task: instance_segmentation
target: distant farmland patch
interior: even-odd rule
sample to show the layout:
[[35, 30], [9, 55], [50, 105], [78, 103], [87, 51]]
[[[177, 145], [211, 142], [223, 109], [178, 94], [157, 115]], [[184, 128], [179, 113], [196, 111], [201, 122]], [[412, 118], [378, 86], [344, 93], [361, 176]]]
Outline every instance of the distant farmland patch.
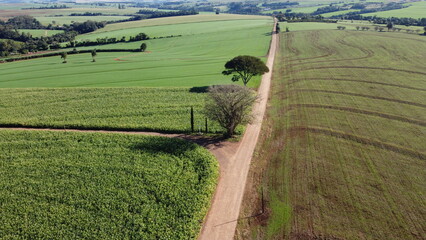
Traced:
[[211, 196], [215, 187], [217, 175], [217, 164], [214, 158], [208, 151], [197, 145], [177, 139], [114, 134], [12, 131], [0, 130], [0, 199], [1, 203], [0, 220], [0, 233], [2, 238], [17, 239], [21, 238], [60, 239], [194, 239], [200, 230], [200, 222], [207, 212]]
[[24, 33], [28, 33], [32, 35], [34, 37], [40, 37], [51, 36], [59, 33], [63, 33], [63, 31], [61, 30], [53, 30], [35, 29], [19, 29], [19, 32]]

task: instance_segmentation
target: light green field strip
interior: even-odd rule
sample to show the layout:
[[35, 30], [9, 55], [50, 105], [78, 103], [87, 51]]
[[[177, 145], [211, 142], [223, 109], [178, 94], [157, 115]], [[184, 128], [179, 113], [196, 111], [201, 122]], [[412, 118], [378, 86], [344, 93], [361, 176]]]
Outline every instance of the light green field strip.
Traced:
[[340, 15], [352, 12], [356, 12], [360, 10], [349, 9], [351, 10], [346, 10], [333, 12], [321, 14], [321, 16], [325, 17], [329, 17], [337, 15]]
[[[280, 23], [281, 29], [285, 30], [285, 27], [289, 27], [289, 31], [297, 31], [320, 30], [333, 30], [333, 29], [337, 31], [337, 26], [345, 26], [347, 30], [356, 30], [356, 26], [366, 26], [371, 27], [369, 31], [373, 31], [375, 26], [380, 26], [386, 28], [386, 25], [372, 24], [366, 21], [356, 21], [344, 20], [337, 23], [322, 23], [302, 22], [290, 23], [284, 22]], [[406, 29], [415, 30], [422, 30], [424, 27], [415, 26], [411, 26], [407, 27], [405, 26], [397, 25], [394, 27], [400, 28], [404, 30]], [[387, 33], [381, 32], [385, 35]], [[410, 34], [406, 36], [412, 36]], [[412, 34], [415, 35], [417, 34]]]
[[[322, 7], [322, 4], [321, 6], [307, 7], [291, 7], [283, 9], [277, 9], [265, 11], [263, 11], [263, 13], [267, 13], [280, 12], [280, 11], [284, 13], [285, 11], [289, 9], [296, 13], [311, 13], [315, 11], [320, 7]], [[325, 4], [324, 6], [326, 6]]]
[[177, 139], [117, 134], [113, 134], [28, 131], [14, 131], [0, 130], [0, 200], [1, 204], [0, 219], [0, 231], [2, 239], [23, 239], [28, 238], [51, 239], [167, 239], [195, 239], [201, 227], [199, 220], [203, 218], [207, 212], [216, 183], [218, 174], [217, 160], [205, 149], [193, 143]]
[[65, 32], [61, 30], [53, 30], [35, 29], [19, 29], [19, 32], [24, 33], [28, 33], [32, 35], [33, 37], [50, 36], [60, 33], [61, 33]]
[[[181, 37], [158, 39], [146, 41], [148, 48], [146, 53], [98, 53], [95, 63], [92, 63], [90, 54], [69, 55], [67, 59], [68, 63], [63, 64], [59, 56], [10, 63], [0, 64], [0, 70], [2, 74], [0, 81], [0, 87], [109, 87], [142, 86], [148, 87], [169, 86], [189, 87], [231, 83], [230, 77], [221, 75], [225, 62], [238, 55], [265, 56], [269, 47], [272, 18], [262, 18], [258, 20], [242, 20], [218, 22], [210, 22], [175, 25], [176, 29], [171, 25], [154, 28], [129, 29], [127, 34], [134, 35], [134, 33], [151, 31], [158, 34], [164, 31], [164, 36], [173, 33], [189, 34]], [[91, 47], [85, 49], [102, 48], [139, 48], [141, 42], [135, 42]], [[260, 78], [256, 77], [250, 82], [250, 86], [257, 86]], [[193, 27], [197, 31], [192, 31]]]
[[44, 17], [36, 17], [36, 19], [45, 25], [52, 24], [53, 20], [55, 23], [55, 25], [72, 24], [70, 23], [77, 22], [84, 22], [88, 20], [95, 21], [113, 21], [122, 20], [130, 18], [131, 17], [125, 16], [70, 16], [50, 17], [46, 17], [42, 16]]
[[387, 11], [370, 13], [362, 15], [366, 16], [389, 17], [396, 17], [401, 18], [405, 17], [410, 18], [416, 18], [414, 19], [421, 18], [426, 18], [426, 1], [422, 1], [420, 2], [416, 2], [405, 4], [410, 6], [407, 8], [400, 9]]
[[175, 24], [190, 23], [195, 23], [215, 21], [234, 20], [244, 20], [248, 19], [253, 20], [263, 20], [270, 19], [270, 17], [262, 16], [245, 15], [229, 14], [220, 14], [218, 15], [210, 13], [212, 14], [204, 14], [185, 16], [170, 17], [144, 20], [113, 24], [108, 25], [104, 28], [98, 30], [94, 33], [106, 32], [131, 28], [136, 28], [152, 26], [169, 25]]

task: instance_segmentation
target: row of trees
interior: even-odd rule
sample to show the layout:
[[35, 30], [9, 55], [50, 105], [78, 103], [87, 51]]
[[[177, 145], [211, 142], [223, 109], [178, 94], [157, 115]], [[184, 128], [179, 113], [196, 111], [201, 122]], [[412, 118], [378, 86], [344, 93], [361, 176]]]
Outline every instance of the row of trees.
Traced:
[[146, 10], [142, 9], [137, 12], [138, 14], [142, 14], [147, 15], [146, 18], [148, 19], [155, 18], [168, 17], [177, 16], [194, 15], [199, 14], [197, 11], [193, 10], [189, 10], [171, 11], [160, 11]]
[[[61, 59], [63, 59], [63, 62], [61, 63], [67, 63], [67, 59], [66, 61], [68, 55], [67, 52], [61, 52], [60, 55]], [[92, 62], [96, 62], [97, 51], [98, 50], [95, 49], [91, 50]], [[142, 43], [140, 47], [140, 51], [143, 52], [146, 50], [147, 46], [147, 44], [146, 43]], [[76, 49], [73, 49], [74, 53], [78, 53]]]
[[426, 26], [426, 17], [424, 18], [417, 19], [411, 18], [400, 18], [394, 17], [386, 18], [374, 16], [364, 16], [359, 14], [355, 12], [351, 12], [343, 15], [333, 16], [333, 18], [347, 19], [350, 20], [361, 20], [368, 21], [375, 24], [387, 24], [390, 22], [396, 25], [415, 26]]

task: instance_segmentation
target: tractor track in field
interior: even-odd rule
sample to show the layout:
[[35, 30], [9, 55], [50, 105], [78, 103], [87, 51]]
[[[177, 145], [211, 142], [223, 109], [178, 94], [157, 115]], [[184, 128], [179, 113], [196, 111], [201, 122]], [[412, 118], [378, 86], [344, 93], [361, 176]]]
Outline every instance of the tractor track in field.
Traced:
[[128, 60], [123, 59], [123, 58], [135, 56], [140, 54], [141, 53], [152, 53], [152, 51], [143, 51], [145, 52], [140, 52], [137, 54], [132, 54], [124, 56], [121, 56], [113, 59], [116, 61], [130, 61]]
[[391, 151], [397, 153], [405, 155], [410, 157], [417, 158], [422, 160], [426, 160], [426, 154], [407, 148], [389, 143], [386, 143], [378, 140], [367, 138], [360, 136], [343, 132], [337, 131], [331, 129], [319, 127], [305, 126], [295, 126], [290, 128], [290, 132], [299, 132], [308, 131], [308, 132], [321, 134], [335, 137], [371, 146]]
[[[310, 32], [310, 37], [311, 43], [315, 48], [319, 49], [324, 52], [325, 52], [325, 54], [317, 56], [312, 57], [300, 58], [293, 58], [289, 60], [291, 61], [299, 61], [315, 59], [328, 57], [331, 56], [336, 53], [336, 51], [326, 46], [321, 46], [323, 45], [319, 44], [319, 31], [314, 31]], [[299, 52], [298, 56], [300, 54]]]
[[[294, 63], [290, 65], [295, 66], [296, 66], [300, 65], [318, 63], [323, 63], [341, 61], [348, 61], [361, 60], [370, 58], [374, 56], [374, 51], [347, 42], [344, 40], [348, 37], [352, 36], [354, 35], [347, 35], [339, 39], [336, 39], [336, 42], [342, 45], [353, 48], [357, 49], [362, 52], [365, 55], [363, 56], [352, 58], [348, 58], [334, 59], [318, 61], [311, 61], [299, 63]], [[323, 58], [320, 56], [317, 57], [301, 59], [303, 60], [307, 60], [319, 58]], [[331, 55], [328, 55], [328, 56], [324, 55], [323, 57], [327, 57]], [[291, 61], [297, 60], [301, 60], [299, 59], [295, 59]], [[315, 47], [319, 48], [318, 46]]]
[[422, 72], [409, 70], [397, 69], [393, 68], [377, 67], [357, 66], [319, 66], [315, 67], [311, 67], [300, 69], [294, 70], [290, 72], [294, 74], [296, 73], [309, 70], [326, 69], [355, 69], [374, 70], [378, 70], [393, 71], [409, 73], [413, 74], [426, 75], [426, 72]]
[[380, 112], [365, 110], [356, 108], [339, 106], [328, 105], [318, 104], [292, 104], [288, 106], [287, 110], [292, 110], [305, 107], [306, 108], [312, 108], [327, 109], [343, 111], [355, 113], [362, 114], [384, 118], [392, 120], [395, 120], [403, 122], [421, 126], [426, 128], [426, 121], [408, 118], [402, 116], [394, 115], [389, 114]]
[[337, 91], [328, 90], [314, 89], [294, 89], [290, 91], [301, 92], [315, 92], [324, 93], [339, 94], [351, 96], [361, 97], [373, 99], [377, 100], [381, 100], [393, 102], [415, 106], [419, 107], [426, 108], [426, 104], [419, 103], [402, 100], [399, 99], [389, 98], [377, 96], [362, 94], [349, 92]]
[[332, 78], [293, 78], [289, 83], [290, 85], [298, 82], [305, 81], [314, 81], [318, 80], [323, 81], [323, 80], [330, 81], [337, 81], [356, 82], [372, 84], [376, 84], [379, 85], [395, 87], [413, 90], [424, 91], [426, 91], [426, 89], [413, 87], [405, 85], [394, 84], [390, 83], [379, 82], [371, 81], [356, 79], [333, 78]]
[[300, 55], [300, 51], [296, 48], [293, 47], [292, 44], [294, 40], [294, 35], [295, 34], [291, 33], [287, 35], [285, 39], [286, 41], [286, 48], [296, 56], [299, 56]]

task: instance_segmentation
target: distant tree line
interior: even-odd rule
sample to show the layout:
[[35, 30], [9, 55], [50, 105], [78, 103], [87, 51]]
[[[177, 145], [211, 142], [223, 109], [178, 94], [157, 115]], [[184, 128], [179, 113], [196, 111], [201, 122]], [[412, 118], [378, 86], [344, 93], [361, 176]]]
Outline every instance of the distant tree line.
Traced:
[[330, 5], [332, 6], [321, 7], [317, 9], [317, 10], [312, 13], [312, 15], [318, 15], [326, 13], [339, 11], [344, 10], [346, 10], [338, 6], [336, 6]]
[[20, 8], [23, 10], [38, 9], [64, 9], [71, 8], [69, 7], [64, 4], [63, 5], [59, 5], [45, 6], [38, 7], [24, 8]]
[[346, 14], [332, 16], [331, 18], [340, 18], [348, 16], [353, 16], [367, 13], [371, 13], [385, 11], [394, 10], [409, 7], [400, 3], [392, 2], [390, 2], [378, 8], [366, 8], [366, 5], [365, 5], [361, 3], [354, 4], [351, 8], [352, 9], [359, 9], [359, 11], [346, 13]]
[[102, 13], [96, 13], [86, 12], [84, 13], [71, 13], [70, 16], [100, 16], [105, 14]]
[[290, 2], [286, 1], [288, 2], [279, 2], [267, 3], [263, 3], [262, 6], [266, 8], [275, 9], [280, 9], [287, 8], [289, 6], [294, 6], [299, 5], [299, 2]]
[[36, 19], [33, 17], [24, 15], [22, 16], [17, 16], [9, 19], [5, 22], [1, 20], [0, 21], [0, 25], [6, 25], [12, 27], [10, 28], [19, 29], [44, 29], [45, 27]]
[[355, 20], [362, 20], [369, 21], [375, 24], [386, 24], [390, 22], [391, 22], [396, 25], [415, 26], [426, 26], [426, 18], [417, 19], [411, 18], [400, 18], [394, 17], [386, 18], [374, 16], [364, 16], [357, 14], [344, 14], [346, 15], [342, 15], [338, 18], [342, 19]]
[[113, 38], [115, 37], [109, 38], [107, 37], [103, 38], [99, 38], [94, 41], [86, 40], [78, 42], [72, 42], [66, 46], [69, 47], [73, 47], [90, 46], [101, 45], [117, 43], [122, 42], [133, 42], [138, 41], [149, 40], [150, 38], [147, 34], [143, 33], [139, 33], [139, 34], [130, 37], [129, 40], [126, 40], [126, 37], [118, 38]]
[[157, 18], [166, 17], [179, 16], [190, 15], [194, 15], [199, 14], [197, 11], [193, 10], [189, 10], [171, 11], [157, 11], [142, 9], [137, 12], [137, 13], [147, 15], [146, 19]]
[[247, 14], [260, 14], [261, 10], [262, 10], [258, 5], [257, 3], [241, 2], [232, 2], [227, 5], [228, 9], [228, 13]]
[[325, 19], [323, 16], [319, 15], [314, 15], [306, 13], [305, 13], [304, 13], [284, 12], [286, 13], [280, 13], [275, 16], [278, 20], [278, 21], [283, 22], [285, 21], [290, 22], [319, 22], [336, 23], [337, 21], [338, 20], [329, 19]]
[[78, 34], [82, 34], [92, 32], [97, 30], [98, 29], [103, 28], [105, 27], [107, 23], [105, 22], [98, 22], [90, 20], [88, 20], [82, 23], [76, 22], [75, 22], [70, 25], [66, 25], [66, 24], [63, 25], [63, 29], [66, 31], [74, 31], [80, 33]]

